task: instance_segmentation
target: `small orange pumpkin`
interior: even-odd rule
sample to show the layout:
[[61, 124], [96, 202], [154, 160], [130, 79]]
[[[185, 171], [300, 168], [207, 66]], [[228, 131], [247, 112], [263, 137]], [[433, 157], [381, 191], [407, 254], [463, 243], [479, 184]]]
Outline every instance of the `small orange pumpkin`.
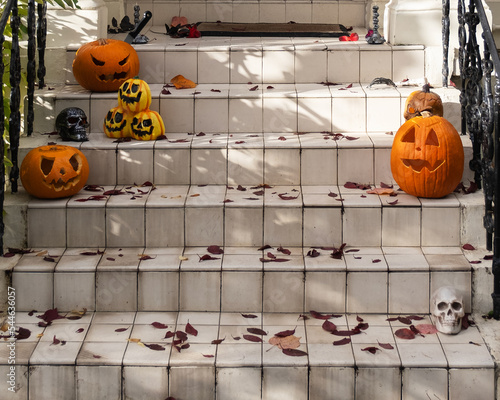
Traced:
[[20, 176], [22, 183], [27, 192], [36, 197], [43, 198], [60, 198], [70, 196], [75, 194], [83, 188], [89, 176], [89, 166], [86, 158], [81, 151], [74, 147], [61, 145], [46, 145], [34, 149], [29, 152], [24, 159], [21, 165]]
[[105, 118], [104, 123], [104, 132], [108, 137], [113, 138], [131, 137], [131, 124], [133, 116], [120, 106], [118, 106], [109, 110]]
[[138, 75], [140, 67], [139, 59], [136, 51], [131, 45], [121, 40], [109, 39], [100, 39], [81, 46], [76, 53], [72, 68], [74, 76], [79, 84], [86, 89], [98, 92], [106, 92], [115, 91], [128, 79]]
[[125, 110], [130, 113], [135, 113], [149, 109], [152, 99], [149, 85], [143, 80], [136, 78], [132, 78], [125, 81], [120, 87], [118, 91], [118, 104]]
[[443, 106], [442, 101], [439, 95], [430, 91], [430, 85], [426, 83], [423, 85], [422, 90], [412, 92], [408, 97], [405, 103], [404, 118], [408, 120], [417, 116], [420, 116], [422, 112], [427, 111], [431, 113], [432, 115], [443, 116]]
[[395, 135], [391, 153], [391, 169], [394, 179], [401, 189], [407, 193], [418, 197], [435, 198], [443, 197], [454, 191], [462, 179], [464, 164], [464, 152], [462, 142], [458, 133], [451, 123], [442, 117], [438, 116], [419, 116], [406, 121], [399, 129]]
[[131, 135], [134, 139], [139, 140], [156, 140], [157, 138], [165, 133], [164, 123], [159, 113], [155, 111], [147, 109], [138, 113], [134, 114], [131, 124]]

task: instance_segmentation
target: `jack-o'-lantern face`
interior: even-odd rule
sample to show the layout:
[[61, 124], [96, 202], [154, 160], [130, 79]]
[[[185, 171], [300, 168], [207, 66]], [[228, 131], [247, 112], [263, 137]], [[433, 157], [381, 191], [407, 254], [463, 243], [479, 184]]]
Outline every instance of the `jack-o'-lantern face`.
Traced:
[[134, 139], [139, 140], [156, 140], [157, 138], [165, 133], [165, 129], [163, 121], [160, 115], [155, 111], [149, 110], [145, 110], [134, 115], [131, 126], [131, 134]]
[[132, 116], [124, 110], [120, 105], [109, 110], [105, 118], [104, 123], [104, 131], [107, 136], [111, 138], [131, 137], [131, 126]]
[[83, 45], [78, 49], [73, 62], [73, 74], [80, 85], [86, 89], [93, 91], [102, 92], [116, 91], [126, 80], [135, 76], [139, 73], [140, 66], [138, 56], [134, 48], [129, 44], [121, 40], [107, 39], [101, 39]]
[[455, 190], [462, 178], [464, 163], [464, 155], [462, 142], [458, 133], [453, 126], [444, 118], [436, 116], [416, 117], [409, 120], [402, 125], [395, 136], [391, 153], [391, 168], [394, 179], [401, 189], [414, 196], [436, 198], [443, 197]]
[[151, 92], [148, 84], [144, 81], [140, 79], [127, 79], [118, 90], [118, 103], [127, 111], [131, 113], [136, 113], [148, 109], [151, 104]]
[[32, 150], [27, 154], [22, 163], [20, 171], [20, 177], [23, 185], [28, 193], [40, 198], [58, 198], [70, 196], [82, 189], [88, 179], [89, 171], [88, 163], [84, 155], [77, 149], [70, 146], [52, 145], [38, 147]]

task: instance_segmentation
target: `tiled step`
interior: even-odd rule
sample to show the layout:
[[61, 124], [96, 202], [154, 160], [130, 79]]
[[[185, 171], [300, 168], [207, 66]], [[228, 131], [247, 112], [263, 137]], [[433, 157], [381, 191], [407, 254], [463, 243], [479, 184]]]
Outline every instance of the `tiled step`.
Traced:
[[[442, 400], [495, 399], [495, 365], [479, 329], [472, 326], [456, 335], [428, 334], [409, 340], [399, 338], [395, 332], [409, 326], [397, 321], [388, 322], [386, 314], [343, 314], [330, 320], [340, 330], [352, 329], [362, 321], [369, 326], [360, 334], [351, 336], [351, 343], [339, 346], [332, 343], [343, 339], [322, 329], [323, 320], [314, 319], [307, 312], [307, 321], [298, 314], [255, 313], [255, 318], [244, 318], [240, 313], [143, 312], [107, 313], [88, 313], [78, 320], [58, 319], [45, 329], [37, 326], [44, 309], [31, 315], [19, 312], [16, 316], [16, 325], [31, 330], [31, 337], [15, 342], [16, 364], [15, 368], [16, 398], [39, 400], [164, 399], [170, 396], [177, 399], [218, 400], [266, 399], [323, 400], [329, 398], [360, 400], [388, 400], [438, 398]], [[293, 330], [300, 343], [298, 350], [304, 355], [295, 357], [287, 355], [267, 342], [273, 335], [286, 330]], [[196, 336], [188, 334], [180, 352], [171, 345], [173, 339], [164, 339], [166, 332], [185, 331], [188, 323], [198, 331]], [[2, 342], [0, 346], [0, 372], [5, 375], [11, 371], [7, 361], [12, 353], [8, 343]], [[250, 335], [247, 328], [259, 328], [267, 332], [262, 343], [247, 341], [243, 335]], [[423, 315], [424, 319], [413, 324], [432, 323], [432, 316]], [[154, 321], [167, 326], [159, 328], [153, 326]], [[375, 354], [368, 352], [369, 348], [376, 348]], [[211, 344], [215, 340], [223, 340], [218, 344]]]
[[[425, 75], [424, 46], [420, 45], [406, 46], [395, 46], [386, 43], [382, 45], [369, 45], [364, 37], [367, 31], [363, 28], [355, 28], [361, 39], [357, 42], [340, 42], [338, 38], [328, 38], [314, 37], [310, 38], [222, 37], [204, 37], [197, 39], [185, 39], [171, 38], [162, 33], [166, 30], [163, 25], [153, 27], [145, 33], [151, 40], [148, 44], [134, 45], [141, 63], [140, 78], [151, 84], [163, 84], [169, 82], [172, 77], [181, 74], [198, 83], [246, 84], [247, 82], [273, 84], [315, 83], [324, 81], [339, 82], [370, 82], [377, 77], [385, 77], [397, 81], [422, 79]], [[78, 46], [69, 46], [67, 54], [66, 82], [70, 84], [76, 83], [72, 73], [72, 63]], [[110, 36], [110, 38], [124, 39], [125, 34]]]
[[[403, 86], [395, 88], [387, 85], [375, 85], [369, 88], [370, 81], [344, 80], [335, 85], [324, 84], [325, 80], [318, 80], [314, 83], [269, 84], [200, 84], [194, 89], [182, 89], [168, 88], [169, 94], [162, 94], [164, 84], [150, 84], [153, 99], [151, 109], [160, 112], [165, 124], [167, 135], [171, 133], [271, 133], [320, 132], [344, 132], [356, 133], [396, 131], [404, 121], [403, 112], [406, 99], [412, 91], [417, 90], [417, 86]], [[62, 109], [73, 106], [84, 110], [90, 122], [90, 131], [94, 137], [102, 135], [104, 119], [109, 110], [118, 104], [116, 93], [92, 93], [83, 89], [78, 85], [68, 85], [37, 91], [37, 96], [35, 132], [46, 134], [55, 131], [55, 118]], [[438, 88], [434, 90], [440, 95], [444, 103], [445, 117], [460, 131], [460, 114], [459, 91], [453, 88]]]
[[[18, 221], [15, 236], [6, 236], [6, 245], [40, 247], [171, 247], [220, 245], [218, 246], [330, 246], [345, 243], [354, 246], [459, 246], [465, 243], [483, 244], [485, 236], [481, 221], [484, 211], [483, 196], [481, 192], [471, 194], [453, 193], [442, 199], [429, 199], [417, 198], [395, 190], [396, 196], [370, 194], [360, 189], [348, 189], [343, 186], [302, 186], [298, 185], [261, 187], [213, 185], [181, 185], [136, 187], [120, 185], [85, 189], [73, 197], [53, 200], [31, 198], [20, 194], [9, 196], [5, 208], [7, 223], [20, 211], [26, 220]], [[109, 190], [119, 190], [121, 194], [115, 195]]]
[[[459, 247], [364, 247], [346, 246], [343, 252], [334, 251], [331, 247], [295, 247], [275, 246], [262, 250], [255, 247], [225, 247], [221, 255], [206, 247], [141, 248], [137, 247], [107, 248], [53, 248], [33, 247], [31, 253], [2, 258], [2, 270], [19, 295], [16, 300], [16, 311], [57, 308], [61, 311], [70, 311], [84, 308], [91, 311], [134, 311], [287, 312], [302, 313], [309, 310], [340, 313], [388, 313], [395, 314], [430, 313], [429, 299], [434, 291], [441, 286], [454, 286], [463, 294], [466, 313], [473, 309], [473, 265], [484, 269], [486, 250], [467, 251]], [[488, 291], [486, 284], [474, 282], [476, 292]]]

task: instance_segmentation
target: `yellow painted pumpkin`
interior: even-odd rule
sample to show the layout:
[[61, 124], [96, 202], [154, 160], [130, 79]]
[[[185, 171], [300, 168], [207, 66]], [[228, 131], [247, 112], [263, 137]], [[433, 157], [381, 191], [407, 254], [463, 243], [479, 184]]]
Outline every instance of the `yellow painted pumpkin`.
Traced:
[[155, 111], [147, 109], [138, 113], [136, 113], [133, 117], [131, 125], [131, 135], [134, 139], [139, 140], [156, 140], [157, 138], [165, 133], [165, 129], [163, 121], [159, 113]]
[[432, 115], [443, 116], [443, 106], [442, 101], [439, 95], [430, 91], [430, 85], [426, 83], [423, 85], [422, 90], [412, 92], [408, 97], [405, 103], [404, 118], [407, 120], [422, 115], [422, 112], [426, 111], [431, 113]]
[[443, 197], [454, 191], [462, 179], [464, 164], [464, 152], [461, 139], [458, 133], [451, 123], [441, 116], [419, 116], [406, 121], [399, 129], [395, 136], [391, 152], [391, 169], [394, 179], [401, 189], [407, 193], [418, 197], [437, 198]]
[[118, 104], [130, 113], [135, 113], [149, 109], [151, 102], [151, 93], [149, 85], [143, 80], [137, 78], [133, 78], [125, 81], [120, 87], [118, 91]]
[[24, 159], [21, 165], [20, 174], [21, 181], [27, 192], [36, 197], [43, 198], [60, 198], [73, 195], [80, 191], [85, 185], [89, 175], [89, 166], [86, 158], [81, 151], [74, 147], [61, 145], [46, 145], [34, 149], [29, 152]]
[[104, 132], [108, 137], [112, 138], [116, 138], [131, 137], [131, 124], [133, 117], [133, 115], [129, 113], [120, 106], [118, 106], [109, 110], [105, 118], [104, 123]]
[[121, 40], [109, 39], [100, 39], [81, 46], [76, 53], [73, 63], [73, 73], [75, 78], [80, 85], [86, 89], [98, 92], [108, 92], [115, 91], [128, 79], [138, 75], [140, 67], [139, 59], [136, 51], [131, 45]]

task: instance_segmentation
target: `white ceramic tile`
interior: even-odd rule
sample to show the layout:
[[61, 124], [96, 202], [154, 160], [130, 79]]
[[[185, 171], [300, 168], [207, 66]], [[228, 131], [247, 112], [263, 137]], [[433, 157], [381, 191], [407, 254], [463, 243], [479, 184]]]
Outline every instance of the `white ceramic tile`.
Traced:
[[230, 67], [229, 58], [229, 51], [228, 49], [224, 51], [198, 51], [198, 83], [229, 83], [229, 65]]
[[343, 369], [346, 373], [347, 383], [346, 392], [349, 393], [354, 390], [353, 372], [354, 368], [354, 360], [352, 348], [350, 344], [342, 346], [332, 346], [330, 341], [326, 347], [324, 344], [318, 343], [308, 344], [308, 350], [311, 367], [311, 369], [317, 367], [331, 367]]
[[[86, 157], [88, 162], [93, 167], [89, 169], [89, 177], [87, 182], [88, 184], [107, 185], [116, 185], [116, 163], [115, 161], [116, 157], [115, 150], [107, 149], [96, 149], [86, 148], [84, 143], [82, 147], [82, 151]], [[103, 140], [109, 140], [109, 138], [103, 138]]]
[[378, 77], [385, 77], [392, 79], [392, 51], [366, 51], [360, 50], [360, 82], [369, 82]]
[[373, 150], [370, 148], [360, 148], [356, 149], [352, 148], [339, 148], [338, 153], [338, 181], [340, 185], [346, 182], [351, 182], [367, 184], [374, 181], [373, 170]]
[[353, 246], [365, 245], [366, 246], [380, 246], [381, 242], [381, 208], [370, 208], [346, 207], [343, 219], [343, 242]]
[[298, 83], [310, 83], [323, 82], [327, 80], [327, 51], [322, 51], [298, 50], [295, 53], [295, 81]]
[[[188, 148], [184, 149], [162, 149], [155, 148], [154, 155], [154, 180], [155, 184], [190, 184], [190, 152]], [[168, 138], [172, 138], [170, 134]]]
[[220, 308], [220, 272], [215, 272], [201, 271], [199, 272], [183, 272], [180, 277], [180, 287], [179, 304], [180, 310], [187, 311], [218, 311]]
[[[231, 344], [225, 344], [218, 346], [216, 363], [218, 367], [234, 367], [239, 366], [243, 370], [248, 369], [245, 367], [260, 367], [262, 364], [262, 347], [261, 343], [247, 343]], [[259, 382], [259, 392], [260, 390], [260, 380]]]
[[212, 400], [215, 395], [215, 367], [201, 367], [199, 366], [195, 368], [189, 367], [172, 367], [170, 370], [169, 380], [170, 390], [171, 393], [180, 398], [195, 398], [201, 400]]
[[304, 272], [265, 272], [264, 276], [263, 303], [263, 312], [302, 312], [304, 305]]
[[[331, 131], [331, 121], [332, 117], [331, 110], [331, 99], [326, 97], [325, 98], [299, 97], [298, 100], [298, 132], [314, 132]], [[316, 51], [311, 53], [317, 53]]]
[[390, 248], [384, 247], [384, 256], [388, 264], [389, 271], [393, 272], [422, 271], [429, 271], [429, 263], [420, 251], [418, 247], [415, 248], [407, 247], [398, 248], [394, 247]]
[[191, 149], [191, 184], [225, 184], [227, 177], [227, 153], [225, 148], [207, 148], [203, 149]]
[[460, 243], [460, 210], [457, 208], [440, 208], [422, 207], [422, 246], [458, 246]]
[[263, 174], [264, 172], [263, 166], [264, 162], [264, 152], [263, 148], [249, 148], [243, 147], [239, 148], [235, 143], [234, 147], [230, 147], [228, 150], [228, 185], [245, 185], [249, 184], [254, 185], [262, 184], [264, 180]]
[[90, 109], [90, 126], [89, 131], [94, 133], [103, 133], [103, 122], [109, 110], [117, 106], [117, 97], [116, 92], [110, 93], [97, 93], [93, 92], [91, 96]]
[[[169, 394], [169, 387], [168, 370], [163, 366], [129, 366], [127, 365], [123, 367], [123, 390], [124, 398], [136, 399], [137, 398], [166, 398]], [[150, 353], [165, 353], [162, 351], [152, 352], [149, 348], [144, 349]], [[155, 384], [151, 385], [151, 380], [154, 380]]]
[[338, 2], [312, 2], [312, 22], [317, 23], [339, 23], [339, 6]]
[[302, 246], [302, 212], [301, 208], [295, 207], [277, 208], [279, 207], [266, 207], [264, 215], [264, 243], [272, 245], [279, 245], [284, 244], [287, 246]]
[[307, 368], [303, 367], [289, 368], [291, 367], [264, 367], [263, 370], [262, 395], [262, 399], [269, 400], [277, 400], [285, 398], [293, 398], [299, 400], [306, 400], [308, 397], [308, 391]]
[[[421, 213], [421, 209], [416, 207], [383, 207], [382, 236], [382, 244], [385, 246], [419, 246], [420, 244], [421, 233], [420, 229]], [[391, 197], [389, 201], [399, 200], [399, 197]]]
[[16, 311], [30, 311], [36, 309], [51, 309], [53, 306], [53, 273], [14, 272], [12, 275], [12, 285], [18, 293], [22, 293], [22, 296], [16, 296]]
[[446, 368], [405, 368], [403, 371], [402, 383], [402, 400], [409, 400], [421, 398], [425, 398], [425, 396], [433, 396], [436, 398], [447, 398], [448, 392], [448, 376]]
[[179, 272], [139, 272], [138, 281], [138, 311], [145, 311], [178, 310], [178, 292]]
[[78, 356], [77, 361], [77, 365], [95, 365], [96, 367], [104, 365], [110, 365], [121, 366], [124, 354], [128, 344], [126, 341], [118, 343], [108, 342], [85, 342], [82, 347]]
[[362, 132], [366, 131], [366, 117], [365, 106], [366, 100], [362, 97], [334, 97], [332, 100], [332, 131], [351, 132]]
[[300, 149], [288, 149], [266, 148], [264, 156], [264, 178], [266, 183], [270, 185], [296, 185], [300, 183]]
[[230, 132], [262, 132], [263, 128], [262, 121], [262, 98], [229, 98], [229, 113], [228, 128]]
[[360, 54], [357, 48], [351, 48], [347, 49], [345, 48], [340, 50], [335, 49], [335, 50], [328, 51], [328, 81], [333, 83], [342, 82], [359, 82], [360, 76]]
[[223, 245], [223, 207], [214, 208], [210, 207], [198, 208], [191, 207], [186, 209], [186, 217], [185, 221], [186, 237], [186, 246], [201, 245]]
[[340, 243], [342, 240], [342, 211], [340, 207], [323, 208], [321, 207], [308, 207], [303, 209], [303, 242], [304, 246], [331, 246], [332, 243]]
[[424, 50], [410, 50], [406, 51], [396, 51], [392, 52], [393, 64], [393, 81], [401, 81], [405, 79], [417, 79], [421, 78], [425, 75], [424, 68]]
[[105, 247], [105, 211], [104, 207], [94, 208], [74, 208], [72, 207], [67, 209], [67, 245], [70, 247], [74, 247], [78, 246], [83, 247]]
[[429, 299], [430, 295], [429, 282], [429, 273], [422, 272], [404, 273], [391, 272], [389, 275], [389, 313], [401, 314], [420, 313], [429, 313]]
[[138, 52], [139, 60], [141, 67], [140, 71], [141, 75], [141, 79], [145, 81], [149, 84], [163, 84], [164, 82], [165, 73], [164, 66], [165, 66], [164, 59], [164, 55], [163, 51], [150, 51], [146, 52], [142, 51]]
[[137, 308], [137, 272], [117, 271], [97, 271], [96, 276], [96, 310], [103, 311], [135, 311]]
[[323, 149], [302, 148], [301, 161], [301, 181], [302, 185], [335, 185], [337, 182], [337, 151], [335, 148]]
[[117, 400], [121, 399], [121, 367], [117, 366], [86, 366], [78, 365], [76, 368], [76, 399], [95, 398], [104, 398], [112, 400]]
[[[487, 400], [495, 399], [494, 378], [494, 369], [457, 369], [451, 368], [449, 374], [450, 398], [460, 400], [464, 400], [473, 397]], [[477, 393], [477, 387], [481, 387], [480, 393]]]
[[387, 294], [388, 274], [385, 272], [351, 272], [347, 278], [347, 311], [357, 313], [365, 312], [382, 313], [387, 312]]
[[[365, 20], [365, 6], [363, 2], [355, 1], [339, 1], [339, 21], [347, 26], [364, 26]], [[360, 36], [363, 34], [361, 32]]]
[[196, 132], [215, 132], [219, 133], [224, 132], [228, 132], [228, 99], [218, 98], [195, 98], [195, 123], [194, 128]]
[[[129, 184], [134, 183], [141, 184], [150, 180], [153, 175], [153, 164], [151, 161], [153, 157], [153, 144], [144, 142], [150, 147], [137, 150], [130, 146], [120, 148], [117, 157], [117, 184]], [[134, 145], [138, 145], [140, 143], [135, 142]], [[139, 164], [141, 167], [137, 168]]]
[[232, 5], [230, 1], [225, 2], [207, 2], [207, 21], [213, 21], [232, 22]]
[[74, 342], [70, 341], [66, 342], [61, 341], [59, 344], [53, 344], [52, 341], [40, 341], [34, 351], [30, 359], [30, 364], [35, 365], [74, 365], [82, 344], [81, 342]]
[[329, 397], [333, 392], [341, 398], [347, 399], [354, 398], [354, 377], [355, 373], [353, 368], [325, 367], [311, 367], [309, 381], [309, 400], [321, 400]]
[[227, 207], [225, 210], [225, 230], [224, 243], [228, 246], [261, 246], [263, 241], [262, 233], [263, 231], [263, 209], [260, 207], [245, 208], [241, 207]]
[[277, 83], [294, 83], [294, 52], [283, 49], [279, 50], [268, 50], [264, 49], [263, 54], [263, 82], [272, 84]]
[[[90, 327], [85, 340], [86, 343], [92, 342], [96, 342], [100, 343], [105, 342], [125, 342], [130, 336], [132, 329], [132, 321], [116, 321], [116, 323], [93, 323]], [[99, 313], [96, 315], [101, 315], [106, 313]]]
[[223, 271], [222, 276], [221, 310], [225, 312], [249, 312], [260, 311], [262, 308], [262, 293], [263, 277], [262, 272]]
[[286, 2], [286, 17], [285, 17], [287, 21], [292, 21], [300, 23], [311, 23], [312, 13], [312, 2]]
[[160, 105], [160, 113], [165, 125], [165, 130], [167, 134], [171, 132], [194, 132], [194, 97], [191, 90], [190, 95], [185, 98], [174, 98], [166, 96], [161, 98]]
[[[10, 365], [0, 365], [0, 373], [8, 378], [8, 379], [4, 387], [6, 391], [9, 390], [8, 394], [10, 399], [17, 400], [24, 400], [28, 399], [28, 365], [19, 365], [14, 366]], [[11, 378], [12, 375], [15, 378]]]
[[[42, 400], [61, 400], [74, 398], [75, 394], [75, 378], [74, 380], [75, 367], [70, 365], [65, 366], [43, 365], [39, 365], [30, 368], [29, 382], [29, 398], [36, 398]], [[60, 382], [56, 385], [47, 385], [47, 382]]]
[[106, 225], [107, 229], [106, 234], [106, 243], [108, 247], [135, 247], [144, 246], [144, 210], [140, 208], [110, 208], [107, 209], [106, 216]]
[[61, 311], [82, 310], [80, 309], [95, 310], [95, 273], [91, 272], [87, 273], [81, 272], [77, 273], [69, 272], [59, 272], [54, 275], [54, 307]]
[[264, 98], [263, 103], [263, 130], [266, 132], [293, 132], [297, 131], [297, 103], [295, 98], [280, 98]]
[[146, 227], [145, 231], [146, 237], [146, 243], [151, 246], [184, 246], [184, 208], [174, 207], [176, 208], [146, 208]]
[[[395, 400], [400, 398], [401, 394], [401, 374], [398, 368], [359, 368], [356, 383], [356, 394], [362, 398], [369, 398], [374, 400], [387, 399]], [[379, 360], [384, 355], [378, 352], [377, 357]], [[375, 386], [370, 383], [374, 381], [380, 382]], [[368, 357], [373, 355], [368, 353]], [[363, 354], [368, 352], [359, 352]]]
[[397, 131], [400, 125], [400, 112], [397, 105], [399, 102], [399, 98], [385, 98], [367, 97], [367, 130], [369, 131], [378, 132]]
[[238, 23], [255, 23], [259, 22], [259, 2], [249, 2], [243, 3], [237, 3], [233, 5], [233, 22]]
[[431, 270], [463, 271], [470, 271], [471, 265], [467, 259], [461, 254], [426, 254], [425, 257], [429, 265]]
[[217, 398], [220, 400], [234, 400], [241, 396], [243, 393], [251, 398], [261, 398], [261, 368], [237, 368], [225, 367], [217, 369]]
[[472, 343], [468, 345], [447, 343], [443, 343], [443, 348], [450, 368], [493, 368], [493, 360], [486, 346], [477, 346]]
[[315, 310], [319, 312], [345, 312], [346, 281], [346, 275], [342, 272], [329, 272], [307, 271], [305, 285], [305, 310]]
[[239, 83], [256, 82], [254, 83], [262, 82], [262, 50], [258, 49], [243, 49], [236, 51], [231, 50], [230, 55], [231, 66], [230, 77], [231, 83]]
[[[28, 211], [29, 216], [28, 221], [28, 245], [31, 247], [66, 247], [66, 211], [64, 207], [61, 208], [46, 209], [40, 208], [30, 208]], [[50, 231], [50, 235], [46, 233]]]
[[285, 1], [277, 1], [273, 2], [260, 2], [260, 22], [269, 23], [277, 22], [282, 23], [286, 22], [285, 5]]

